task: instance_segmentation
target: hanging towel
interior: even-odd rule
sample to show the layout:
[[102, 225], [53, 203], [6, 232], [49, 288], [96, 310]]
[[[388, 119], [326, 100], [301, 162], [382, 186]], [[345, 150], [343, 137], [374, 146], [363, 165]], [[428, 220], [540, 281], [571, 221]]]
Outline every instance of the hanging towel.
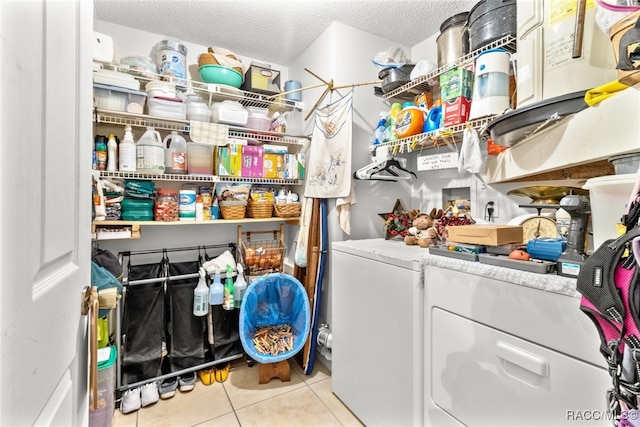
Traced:
[[336, 198], [336, 207], [338, 214], [338, 218], [339, 224], [344, 233], [350, 235], [351, 231], [350, 222], [350, 211], [351, 205], [356, 204], [355, 187], [352, 181], [351, 190], [348, 196], [344, 198]]
[[353, 89], [348, 94], [337, 101], [317, 110], [315, 116], [315, 124], [310, 145], [307, 169], [308, 173], [304, 194], [306, 197], [323, 198], [347, 197], [350, 193], [351, 183], [351, 159], [353, 103]]

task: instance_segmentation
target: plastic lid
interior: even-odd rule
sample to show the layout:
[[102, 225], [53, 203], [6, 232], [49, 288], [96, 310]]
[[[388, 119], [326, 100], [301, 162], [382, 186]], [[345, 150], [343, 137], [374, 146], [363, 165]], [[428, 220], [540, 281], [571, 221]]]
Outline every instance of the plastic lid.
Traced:
[[391, 105], [391, 109], [392, 109], [396, 108], [401, 109], [402, 107], [400, 103], [394, 103]]
[[115, 346], [109, 346], [98, 349], [97, 359], [98, 363], [97, 366], [98, 370], [105, 369], [111, 367], [115, 363], [117, 356], [117, 350]]
[[163, 189], [159, 189], [158, 191], [158, 195], [176, 195], [177, 193], [177, 191], [175, 190]]

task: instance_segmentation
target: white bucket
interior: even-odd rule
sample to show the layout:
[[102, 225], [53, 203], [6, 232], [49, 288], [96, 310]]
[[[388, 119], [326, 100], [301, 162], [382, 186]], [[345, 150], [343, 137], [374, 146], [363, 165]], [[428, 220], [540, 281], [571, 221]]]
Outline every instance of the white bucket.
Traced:
[[618, 234], [616, 225], [620, 222], [622, 216], [626, 211], [626, 205], [628, 201], [636, 179], [636, 174], [612, 175], [588, 179], [583, 188], [589, 190], [593, 236], [593, 248], [596, 249], [606, 240], [616, 238]]

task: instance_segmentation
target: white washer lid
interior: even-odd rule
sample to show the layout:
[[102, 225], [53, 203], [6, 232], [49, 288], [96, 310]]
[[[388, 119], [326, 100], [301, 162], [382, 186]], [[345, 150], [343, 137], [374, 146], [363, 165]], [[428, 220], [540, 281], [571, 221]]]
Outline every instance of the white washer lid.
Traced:
[[93, 79], [94, 83], [104, 84], [108, 85], [121, 87], [137, 91], [141, 90], [140, 89], [140, 83], [131, 75], [111, 70], [101, 69], [94, 72], [93, 75]]

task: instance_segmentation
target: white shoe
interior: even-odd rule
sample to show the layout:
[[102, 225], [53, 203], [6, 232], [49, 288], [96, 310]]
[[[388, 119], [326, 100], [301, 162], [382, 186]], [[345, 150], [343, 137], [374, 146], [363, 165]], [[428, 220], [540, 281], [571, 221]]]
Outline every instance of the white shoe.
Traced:
[[145, 407], [157, 402], [159, 400], [159, 396], [157, 382], [154, 382], [143, 385], [140, 392], [141, 406]]
[[127, 414], [138, 410], [141, 406], [141, 394], [139, 388], [132, 388], [124, 392], [120, 405], [120, 410], [123, 414]]

